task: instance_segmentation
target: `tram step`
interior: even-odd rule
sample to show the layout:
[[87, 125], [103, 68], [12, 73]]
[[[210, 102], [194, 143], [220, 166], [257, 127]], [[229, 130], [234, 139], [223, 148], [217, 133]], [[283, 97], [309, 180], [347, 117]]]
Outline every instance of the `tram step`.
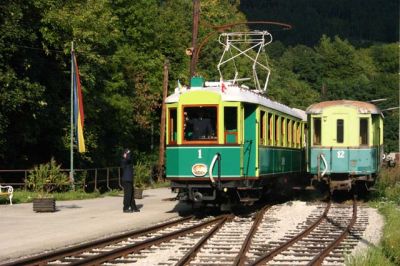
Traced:
[[262, 187], [237, 187], [237, 190], [246, 190], [250, 191], [251, 190], [255, 191], [258, 190], [262, 190]]
[[304, 186], [306, 187], [298, 186], [293, 186], [292, 189], [295, 190], [309, 190], [307, 191], [315, 190], [315, 187], [313, 186]]
[[240, 198], [240, 202], [244, 203], [248, 203], [257, 201], [259, 199], [257, 198], [252, 198], [246, 197], [248, 198]]

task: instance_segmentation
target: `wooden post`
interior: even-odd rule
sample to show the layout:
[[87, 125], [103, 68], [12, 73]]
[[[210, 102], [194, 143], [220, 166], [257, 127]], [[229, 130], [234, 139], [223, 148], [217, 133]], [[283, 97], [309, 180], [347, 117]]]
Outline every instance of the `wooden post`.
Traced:
[[189, 85], [191, 88], [191, 78], [196, 75], [196, 69], [197, 59], [195, 55], [196, 55], [197, 51], [197, 41], [199, 25], [200, 4], [200, 0], [193, 0], [193, 16], [192, 37], [192, 48], [193, 50], [191, 56], [190, 70]]
[[160, 139], [159, 154], [159, 158], [157, 176], [158, 181], [163, 181], [164, 156], [165, 152], [165, 130], [166, 124], [165, 126], [166, 118], [166, 111], [165, 100], [167, 96], [168, 90], [168, 60], [165, 60], [163, 70], [163, 90], [162, 105], [162, 109], [160, 125]]

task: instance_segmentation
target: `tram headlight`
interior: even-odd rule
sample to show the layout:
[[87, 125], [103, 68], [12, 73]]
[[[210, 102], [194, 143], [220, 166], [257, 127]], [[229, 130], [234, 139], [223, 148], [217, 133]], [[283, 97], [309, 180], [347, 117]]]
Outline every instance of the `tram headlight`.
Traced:
[[192, 167], [192, 172], [194, 176], [202, 177], [202, 176], [206, 175], [208, 169], [207, 166], [208, 165], [202, 164], [198, 163], [200, 164], [194, 164]]

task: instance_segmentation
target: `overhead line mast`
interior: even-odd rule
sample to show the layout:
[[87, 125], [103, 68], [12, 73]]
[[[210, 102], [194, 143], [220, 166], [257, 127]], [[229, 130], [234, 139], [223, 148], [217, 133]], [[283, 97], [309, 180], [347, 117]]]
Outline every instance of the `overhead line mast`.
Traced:
[[193, 16], [192, 37], [192, 46], [190, 49], [191, 60], [190, 69], [190, 73], [189, 82], [190, 82], [192, 77], [196, 74], [196, 64], [197, 59], [196, 55], [197, 47], [197, 41], [199, 24], [200, 8], [200, 0], [193, 0]]

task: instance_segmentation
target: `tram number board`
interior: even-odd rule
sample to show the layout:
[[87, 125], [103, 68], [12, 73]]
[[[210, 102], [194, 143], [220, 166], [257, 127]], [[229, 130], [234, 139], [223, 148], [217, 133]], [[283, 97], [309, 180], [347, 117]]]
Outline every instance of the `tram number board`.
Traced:
[[337, 158], [341, 159], [344, 158], [345, 158], [345, 152], [343, 150], [339, 150], [338, 152], [337, 150]]

